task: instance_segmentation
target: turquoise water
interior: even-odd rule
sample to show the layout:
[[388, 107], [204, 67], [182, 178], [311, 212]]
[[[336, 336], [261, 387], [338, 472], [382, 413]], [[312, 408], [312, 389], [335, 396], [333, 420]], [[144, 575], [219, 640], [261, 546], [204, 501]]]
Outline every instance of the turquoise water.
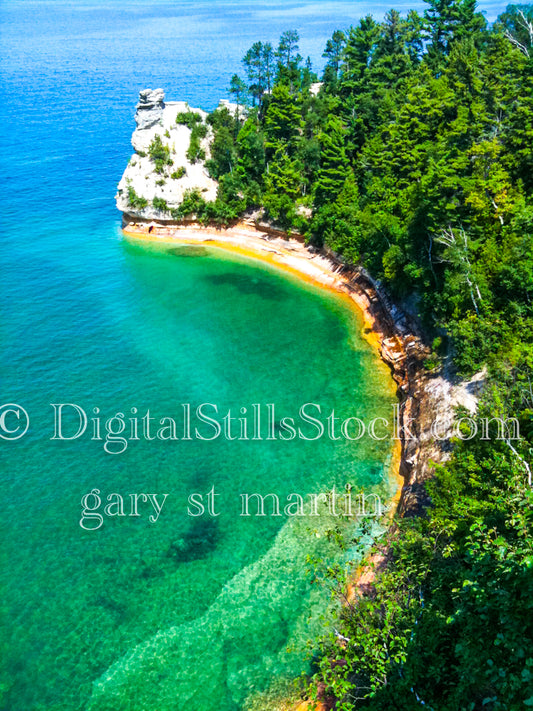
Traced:
[[[326, 37], [366, 12], [364, 3], [289, 4], [200, 2], [6, 2], [0, 7], [1, 49], [0, 84], [4, 98], [0, 149], [3, 202], [0, 213], [1, 403], [19, 403], [30, 413], [31, 426], [23, 440], [0, 443], [2, 494], [1, 610], [4, 616], [0, 708], [9, 711], [237, 709], [272, 680], [306, 670], [305, 642], [316, 633], [328, 592], [310, 585], [304, 570], [306, 553], [334, 557], [323, 531], [331, 520], [239, 517], [240, 493], [308, 494], [348, 483], [367, 488], [384, 486], [390, 461], [391, 442], [271, 441], [135, 441], [121, 454], [111, 455], [87, 436], [68, 442], [53, 441], [52, 403], [76, 403], [91, 416], [96, 406], [104, 419], [120, 412], [180, 417], [182, 403], [217, 403], [221, 412], [275, 402], [277, 419], [295, 414], [302, 403], [313, 402], [344, 417], [388, 417], [394, 400], [389, 374], [360, 335], [361, 322], [343, 300], [263, 265], [212, 249], [185, 252], [134, 246], [123, 241], [112, 195], [130, 153], [133, 110], [139, 88], [161, 85], [171, 97], [210, 109], [217, 104], [244, 51], [255, 39], [275, 39], [285, 28], [299, 27], [302, 51], [318, 63]], [[108, 494], [169, 493], [157, 522], [150, 524], [148, 508], [140, 506], [140, 517], [109, 518], [94, 532], [80, 528], [81, 498], [95, 488]], [[192, 492], [206, 494], [215, 486], [220, 516], [188, 517], [187, 498]]]

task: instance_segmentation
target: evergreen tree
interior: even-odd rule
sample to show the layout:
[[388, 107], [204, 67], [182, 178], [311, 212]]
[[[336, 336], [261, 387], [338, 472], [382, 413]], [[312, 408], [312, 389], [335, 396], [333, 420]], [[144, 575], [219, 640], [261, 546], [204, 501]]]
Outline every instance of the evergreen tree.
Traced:
[[244, 104], [246, 99], [247, 89], [246, 85], [240, 77], [236, 74], [234, 74], [231, 79], [229, 90], [229, 92], [235, 99], [238, 104]]
[[357, 95], [364, 90], [364, 76], [369, 66], [378, 41], [380, 32], [379, 26], [369, 14], [361, 20], [357, 28], [350, 28], [343, 54], [343, 60], [341, 68], [341, 79], [339, 89], [341, 96]]
[[274, 51], [271, 43], [268, 42], [263, 45], [263, 52], [262, 56], [263, 64], [263, 77], [266, 91], [270, 92], [272, 88], [275, 74], [274, 59]]
[[260, 103], [264, 93], [270, 91], [272, 86], [274, 71], [274, 57], [272, 45], [269, 43], [255, 42], [245, 55], [242, 61], [248, 78], [248, 89], [252, 97], [254, 106], [258, 103]]
[[277, 148], [279, 142], [285, 143], [290, 151], [294, 148], [301, 131], [301, 115], [298, 107], [296, 98], [291, 94], [288, 87], [283, 84], [279, 84], [274, 87], [271, 98], [265, 117], [264, 125], [266, 138], [266, 145], [267, 153], [270, 157]]
[[274, 156], [269, 165], [265, 183], [264, 205], [268, 216], [284, 228], [290, 227], [294, 220], [296, 212], [295, 201], [301, 194], [302, 180], [301, 167], [298, 162], [289, 156], [283, 143], [278, 143]]
[[265, 160], [265, 143], [264, 136], [253, 119], [249, 118], [244, 124], [237, 138], [238, 160], [238, 169], [244, 181], [254, 181], [259, 185], [262, 183], [266, 165]]
[[324, 131], [319, 137], [321, 147], [320, 166], [317, 177], [315, 197], [315, 205], [319, 207], [329, 202], [334, 202], [341, 191], [349, 174], [348, 162], [345, 150], [345, 131], [340, 118], [330, 116]]
[[403, 20], [397, 11], [391, 9], [385, 16], [380, 29], [380, 36], [372, 60], [369, 73], [366, 80], [377, 98], [382, 98], [385, 93], [395, 89], [398, 81], [409, 74], [417, 60], [417, 51], [422, 42], [420, 24], [416, 22], [418, 15], [412, 13], [409, 20]]
[[233, 136], [227, 126], [221, 126], [216, 132], [211, 145], [211, 157], [206, 164], [211, 176], [216, 179], [220, 178], [224, 174], [232, 171], [237, 159]]
[[300, 90], [304, 91], [308, 90], [312, 83], [317, 81], [317, 77], [316, 73], [312, 70], [312, 63], [309, 55], [306, 60], [305, 65], [301, 73]]
[[429, 41], [427, 59], [434, 72], [439, 73], [444, 67], [445, 57], [449, 55], [454, 42], [467, 37], [476, 38], [486, 25], [486, 21], [481, 13], [476, 12], [476, 0], [425, 0], [430, 8], [423, 13], [426, 23], [426, 36]]
[[300, 72], [300, 67], [302, 58], [298, 51], [299, 49], [299, 33], [295, 30], [290, 30], [283, 33], [280, 38], [278, 47], [275, 55], [278, 61], [278, 68], [276, 82], [285, 84], [289, 87], [291, 92], [296, 88], [299, 88], [301, 79]]
[[512, 4], [507, 6], [506, 10], [498, 18], [498, 24], [502, 26], [506, 36], [512, 43], [517, 48], [528, 58], [532, 56], [533, 46], [533, 5], [529, 4], [517, 5]]
[[330, 39], [327, 40], [326, 47], [322, 56], [327, 59], [326, 65], [324, 70], [323, 81], [328, 90], [334, 91], [336, 87], [339, 76], [339, 72], [344, 48], [346, 44], [346, 37], [343, 31], [335, 31]]

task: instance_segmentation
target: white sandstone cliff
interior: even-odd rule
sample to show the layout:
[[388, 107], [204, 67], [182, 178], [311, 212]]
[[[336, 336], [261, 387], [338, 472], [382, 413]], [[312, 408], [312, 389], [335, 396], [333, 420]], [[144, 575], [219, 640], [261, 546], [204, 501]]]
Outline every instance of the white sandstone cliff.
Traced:
[[[185, 102], [164, 102], [164, 93], [162, 89], [146, 89], [141, 92], [135, 116], [137, 127], [132, 136], [132, 144], [135, 151], [119, 183], [116, 198], [117, 208], [124, 213], [126, 220], [136, 219], [164, 221], [172, 219], [170, 211], [178, 206], [182, 201], [186, 191], [197, 189], [206, 201], [215, 201], [218, 183], [210, 177], [205, 166], [205, 160], [209, 158], [209, 147], [212, 136], [211, 126], [207, 126], [207, 135], [200, 140], [200, 145], [205, 154], [205, 158], [194, 163], [188, 160], [186, 154], [190, 144], [191, 130], [187, 126], [176, 123], [177, 113], [191, 111], [200, 115], [204, 123], [208, 114], [200, 109], [193, 109]], [[164, 165], [162, 173], [156, 172], [156, 166], [149, 153], [150, 146], [158, 134], [163, 145], [168, 147], [171, 165]], [[165, 201], [169, 210], [153, 207], [154, 198]], [[148, 201], [145, 207], [140, 207], [139, 202], [132, 204], [132, 196]], [[183, 172], [183, 177], [177, 177]]]

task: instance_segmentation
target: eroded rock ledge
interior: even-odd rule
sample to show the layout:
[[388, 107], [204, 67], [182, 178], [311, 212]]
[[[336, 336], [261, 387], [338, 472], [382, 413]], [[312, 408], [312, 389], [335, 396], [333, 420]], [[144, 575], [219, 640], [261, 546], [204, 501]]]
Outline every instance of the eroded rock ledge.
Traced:
[[[389, 366], [398, 388], [400, 404], [401, 448], [400, 468], [403, 484], [398, 509], [399, 515], [412, 515], [419, 512], [428, 502], [424, 483], [432, 474], [434, 464], [442, 461], [450, 454], [450, 437], [453, 418], [452, 383], [440, 372], [436, 373], [428, 371], [424, 366], [424, 362], [430, 354], [430, 349], [424, 340], [419, 324], [393, 303], [383, 288], [363, 268], [344, 266], [343, 270], [346, 289], [363, 310], [377, 339], [381, 357]], [[437, 418], [442, 425], [438, 430], [448, 432], [443, 441], [435, 440], [431, 431], [432, 424]]]
[[[479, 394], [484, 384], [485, 373], [481, 372], [468, 381], [461, 381], [455, 378], [444, 368], [429, 370], [425, 367], [425, 361], [431, 352], [418, 320], [394, 303], [383, 288], [362, 268], [345, 266], [345, 287], [361, 307], [369, 320], [371, 329], [377, 337], [381, 356], [391, 369], [392, 375], [397, 384], [400, 401], [400, 423], [402, 428], [400, 470], [403, 482], [398, 512], [401, 516], [418, 515], [429, 502], [424, 483], [432, 476], [436, 464], [442, 463], [450, 456], [452, 448], [451, 439], [454, 430], [455, 408], [460, 406], [472, 413], [476, 411]], [[434, 422], [438, 438], [433, 430]]]

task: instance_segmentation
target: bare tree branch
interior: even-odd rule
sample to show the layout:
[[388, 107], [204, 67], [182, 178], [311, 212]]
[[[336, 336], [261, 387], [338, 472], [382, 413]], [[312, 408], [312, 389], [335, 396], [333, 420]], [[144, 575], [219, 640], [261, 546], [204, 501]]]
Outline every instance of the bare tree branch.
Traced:
[[529, 49], [533, 46], [533, 22], [527, 18], [522, 10], [518, 10], [518, 17], [517, 21], [520, 26], [525, 29], [529, 36], [529, 48], [524, 44], [515, 38], [509, 30], [505, 30], [505, 37], [528, 58], [530, 57]]

